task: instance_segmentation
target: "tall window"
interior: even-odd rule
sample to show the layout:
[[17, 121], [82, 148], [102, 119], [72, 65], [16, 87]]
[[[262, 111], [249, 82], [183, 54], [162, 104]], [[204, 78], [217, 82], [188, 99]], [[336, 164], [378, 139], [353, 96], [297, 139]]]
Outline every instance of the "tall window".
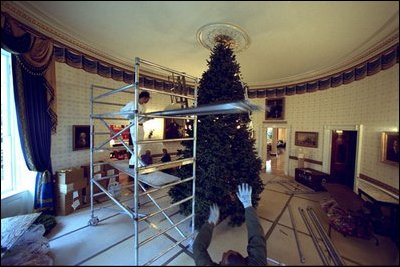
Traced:
[[34, 186], [34, 178], [35, 172], [30, 172], [27, 168], [22, 152], [20, 142], [16, 118], [15, 103], [13, 89], [11, 54], [1, 48], [1, 198], [3, 198], [26, 189], [33, 192]]
[[1, 52], [1, 193], [7, 193], [14, 190], [16, 186], [12, 178], [14, 176], [12, 167], [13, 161], [11, 160], [13, 152], [13, 147], [14, 145], [12, 141], [11, 126], [12, 121], [11, 118], [11, 102], [13, 101], [11, 98], [12, 81], [11, 62], [11, 55], [7, 52], [2, 49]]

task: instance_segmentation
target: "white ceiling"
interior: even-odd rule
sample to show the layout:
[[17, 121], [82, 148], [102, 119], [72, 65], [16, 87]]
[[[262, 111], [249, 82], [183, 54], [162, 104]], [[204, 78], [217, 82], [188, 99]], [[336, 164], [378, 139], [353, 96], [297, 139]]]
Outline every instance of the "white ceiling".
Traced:
[[241, 67], [242, 76], [245, 82], [254, 87], [316, 76], [324, 71], [347, 64], [381, 42], [390, 35], [399, 33], [399, 1], [321, 1], [317, 2], [301, 1], [115, 1], [15, 1], [14, 3], [33, 14], [42, 21], [62, 32], [70, 35], [82, 43], [131, 66], [136, 56], [173, 69], [179, 70], [198, 77], [207, 69], [207, 61], [210, 56], [210, 51], [203, 47], [196, 39], [197, 30], [206, 24], [221, 22], [234, 24], [246, 31], [251, 41], [248, 49], [237, 54], [237, 60]]

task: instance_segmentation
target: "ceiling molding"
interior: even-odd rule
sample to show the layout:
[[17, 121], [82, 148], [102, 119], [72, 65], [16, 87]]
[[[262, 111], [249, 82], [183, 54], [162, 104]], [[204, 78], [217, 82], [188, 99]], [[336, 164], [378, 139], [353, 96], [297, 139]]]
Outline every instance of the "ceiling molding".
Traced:
[[[84, 54], [95, 59], [99, 60], [126, 71], [134, 72], [134, 58], [131, 63], [123, 58], [113, 56], [102, 50], [98, 50], [91, 45], [77, 39], [77, 38], [70, 35], [71, 30], [66, 29], [66, 27], [62, 25], [52, 18], [46, 15], [26, 1], [22, 4], [17, 1], [14, 2], [10, 1], [1, 1], [1, 11], [7, 13], [15, 19], [36, 31], [41, 34], [53, 40], [56, 45], [64, 46], [77, 53]], [[157, 79], [168, 80], [168, 75], [164, 74], [158, 73], [151, 69], [141, 68], [140, 72], [145, 75]], [[187, 82], [190, 84], [193, 82]]]
[[[22, 4], [18, 1], [1, 1], [1, 8], [2, 12], [6, 12], [11, 16], [32, 29], [54, 40], [54, 42], [91, 57], [127, 71], [133, 71], [133, 58], [131, 63], [127, 59], [113, 56], [104, 51], [96, 49], [94, 46], [79, 40], [71, 35], [71, 30], [68, 30], [66, 25], [62, 25], [55, 19], [44, 14], [27, 1]], [[310, 71], [306, 73], [277, 80], [265, 82], [248, 82], [249, 89], [264, 89], [280, 87], [295, 84], [305, 83], [316, 80], [339, 73], [363, 63], [375, 57], [399, 42], [398, 26], [396, 31], [392, 32], [381, 40], [380, 42], [376, 43], [371, 47], [360, 52], [363, 47], [368, 45], [368, 40], [353, 52], [344, 60], [341, 63]], [[165, 80], [168, 76], [146, 69], [141, 69], [141, 72], [146, 75]], [[393, 17], [387, 23], [393, 22]], [[378, 34], [376, 33], [371, 38]]]
[[103, 51], [98, 50], [83, 42], [78, 40], [72, 36], [63, 29], [53, 24], [51, 26], [42, 19], [46, 15], [40, 14], [38, 10], [33, 7], [29, 10], [24, 6], [17, 2], [3, 1], [1, 3], [1, 11], [7, 13], [20, 22], [28, 26], [58, 43], [79, 51], [97, 59], [99, 59], [122, 68], [133, 69], [133, 60], [131, 65], [123, 60], [121, 59], [107, 54]]
[[286, 86], [296, 84], [306, 83], [343, 72], [349, 69], [351, 69], [370, 60], [384, 52], [399, 42], [399, 33], [397, 29], [379, 43], [360, 54], [346, 60], [339, 64], [331, 66], [327, 68], [322, 70], [318, 70], [287, 78], [273, 82], [262, 84], [249, 83], [250, 89], [267, 89]]

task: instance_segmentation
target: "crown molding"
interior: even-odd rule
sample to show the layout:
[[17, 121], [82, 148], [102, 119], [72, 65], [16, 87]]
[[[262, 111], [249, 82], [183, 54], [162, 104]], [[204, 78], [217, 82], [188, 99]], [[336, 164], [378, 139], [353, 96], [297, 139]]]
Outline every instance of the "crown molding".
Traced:
[[[1, 11], [7, 13], [20, 22], [51, 39], [58, 43], [79, 51], [91, 57], [108, 62], [118, 67], [133, 70], [133, 62], [130, 64], [122, 59], [110, 55], [103, 51], [96, 49], [84, 42], [78, 40], [72, 36], [62, 27], [56, 22], [42, 13], [27, 2], [22, 5], [22, 4], [17, 1], [1, 1]], [[51, 21], [51, 25], [43, 20], [43, 18], [47, 19]]]
[[[53, 40], [55, 44], [67, 47], [73, 51], [84, 54], [97, 60], [102, 61], [121, 69], [134, 72], [134, 58], [131, 63], [125, 59], [111, 55], [102, 50], [97, 49], [85, 42], [79, 40], [71, 35], [67, 29], [56, 20], [47, 16], [33, 6], [27, 0], [22, 4], [18, 1], [1, 1], [1, 11], [7, 13], [12, 17], [38, 33], [35, 34], [43, 35]], [[166, 75], [164, 75], [140, 68], [141, 73], [154, 78], [167, 79]]]
[[315, 70], [299, 75], [293, 76], [286, 78], [269, 82], [261, 83], [248, 83], [250, 89], [267, 89], [288, 86], [288, 85], [299, 84], [310, 82], [329, 76], [334, 76], [334, 75], [355, 67], [368, 61], [378, 56], [398, 43], [399, 43], [399, 33], [398, 28], [381, 41], [376, 44], [368, 49], [357, 55], [349, 58], [338, 64], [327, 67], [323, 69]]
[[[77, 39], [79, 38], [71, 36], [71, 30], [69, 30], [55, 19], [46, 15], [31, 4], [30, 1], [1, 1], [1, 11], [9, 14], [10, 16], [29, 27], [38, 33], [52, 39], [56, 45], [58, 44], [78, 53], [83, 54], [94, 59], [101, 61], [120, 69], [132, 72], [134, 72], [134, 57], [131, 62], [125, 58], [113, 56], [102, 50], [94, 48], [94, 46]], [[163, 80], [168, 80], [168, 75], [166, 74], [160, 73], [150, 68], [148, 69], [142, 67], [140, 69], [140, 73], [146, 76]], [[23, 4], [19, 2], [24, 2]]]
[[[59, 44], [98, 60], [103, 61], [118, 68], [134, 72], [133, 61], [129, 62], [124, 58], [113, 56], [101, 50], [96, 49], [91, 45], [79, 40], [75, 37], [71, 36], [65, 25], [62, 25], [54, 19], [44, 14], [27, 1], [21, 4], [21, 1], [1, 1], [1, 10], [37, 32], [54, 40], [55, 44]], [[377, 56], [399, 42], [399, 33], [398, 28], [369, 48], [359, 52], [369, 43], [365, 43], [354, 51], [344, 60], [341, 63], [310, 71], [306, 73], [272, 81], [260, 82], [246, 82], [250, 90], [276, 88], [296, 84], [306, 83], [339, 73], [363, 63]], [[167, 76], [148, 69], [141, 69], [141, 73], [152, 77], [167, 80]], [[393, 22], [395, 18], [390, 18], [389, 23]]]

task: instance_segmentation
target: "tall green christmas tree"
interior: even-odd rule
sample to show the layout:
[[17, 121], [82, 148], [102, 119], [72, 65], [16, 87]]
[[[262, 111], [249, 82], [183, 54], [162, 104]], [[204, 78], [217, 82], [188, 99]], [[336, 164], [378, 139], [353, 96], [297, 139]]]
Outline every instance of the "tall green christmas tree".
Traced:
[[[229, 224], [233, 226], [242, 224], [245, 220], [243, 207], [236, 195], [238, 185], [244, 182], [252, 186], [252, 199], [254, 208], [258, 205], [259, 195], [264, 190], [264, 185], [260, 179], [261, 161], [257, 156], [254, 146], [255, 141], [251, 136], [249, 125], [250, 119], [248, 114], [229, 114], [198, 116], [196, 160], [195, 225], [197, 230], [209, 217], [209, 206], [215, 202], [220, 208], [221, 219], [230, 216]], [[209, 68], [203, 75], [199, 83], [198, 94], [198, 105], [232, 102], [245, 99], [245, 89], [240, 79], [240, 67], [231, 48], [219, 42], [213, 49], [210, 60], [207, 61]], [[192, 195], [192, 183], [184, 183], [171, 188], [169, 194], [175, 202]], [[187, 165], [178, 170], [178, 175], [183, 178], [191, 177], [192, 173], [192, 165]], [[188, 216], [192, 211], [191, 201], [188, 201], [180, 205], [180, 211]], [[185, 147], [184, 156], [191, 157], [193, 152], [193, 142], [182, 142]]]

